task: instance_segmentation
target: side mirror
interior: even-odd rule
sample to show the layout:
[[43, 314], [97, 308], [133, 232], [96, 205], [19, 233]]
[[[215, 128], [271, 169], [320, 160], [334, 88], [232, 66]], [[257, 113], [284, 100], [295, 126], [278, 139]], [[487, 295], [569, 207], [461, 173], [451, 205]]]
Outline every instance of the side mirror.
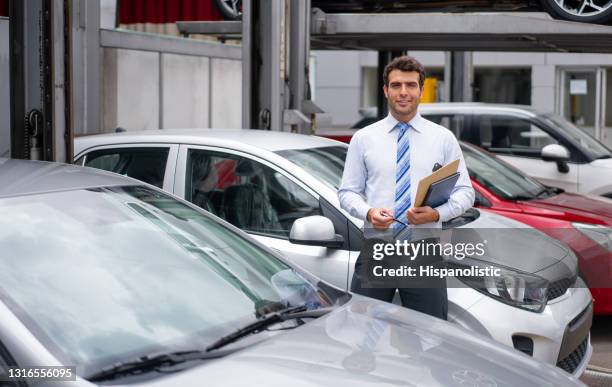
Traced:
[[568, 162], [570, 158], [570, 154], [567, 148], [561, 145], [557, 144], [550, 144], [543, 147], [541, 151], [541, 156], [542, 160], [547, 161], [556, 162], [559, 173], [569, 173], [569, 167]]
[[325, 217], [317, 215], [301, 218], [296, 220], [293, 225], [290, 232], [289, 241], [294, 244], [320, 246], [335, 248], [339, 248], [343, 246], [344, 240], [342, 236], [335, 233], [335, 230], [332, 221]]

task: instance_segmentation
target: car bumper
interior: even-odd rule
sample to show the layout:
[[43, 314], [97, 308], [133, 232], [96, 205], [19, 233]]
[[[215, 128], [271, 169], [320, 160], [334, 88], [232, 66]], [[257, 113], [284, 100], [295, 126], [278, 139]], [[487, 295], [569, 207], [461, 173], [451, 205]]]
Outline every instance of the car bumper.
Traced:
[[591, 294], [587, 288], [569, 288], [564, 295], [549, 302], [542, 313], [535, 313], [502, 303], [469, 288], [459, 288], [449, 291], [449, 320], [467, 328], [478, 332], [506, 345], [517, 348], [516, 338], [533, 342], [533, 357], [541, 361], [558, 366], [576, 376], [580, 376], [586, 368], [592, 353], [589, 332], [592, 321], [593, 310]]

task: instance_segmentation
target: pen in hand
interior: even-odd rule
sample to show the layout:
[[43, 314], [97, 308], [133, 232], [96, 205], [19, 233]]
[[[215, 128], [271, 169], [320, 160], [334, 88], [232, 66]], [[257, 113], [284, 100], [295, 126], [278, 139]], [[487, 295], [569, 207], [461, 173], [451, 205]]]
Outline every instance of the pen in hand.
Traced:
[[393, 221], [401, 224], [407, 227], [407, 225], [406, 223], [399, 220], [394, 217], [393, 216], [393, 215], [383, 210], [382, 209], [379, 213], [381, 216], [386, 217], [390, 217]]

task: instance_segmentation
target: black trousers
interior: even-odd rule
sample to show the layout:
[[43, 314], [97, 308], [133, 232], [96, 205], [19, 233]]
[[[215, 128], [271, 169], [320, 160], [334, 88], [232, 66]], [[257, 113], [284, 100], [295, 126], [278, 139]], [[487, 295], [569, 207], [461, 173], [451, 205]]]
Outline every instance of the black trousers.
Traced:
[[355, 264], [355, 268], [351, 284], [351, 291], [358, 294], [388, 302], [392, 302], [397, 288], [403, 306], [447, 321], [448, 307], [448, 302], [447, 289], [444, 281], [439, 282], [435, 288], [427, 287], [399, 288], [363, 287], [361, 277], [364, 272], [366, 263], [372, 259], [372, 255], [371, 245], [362, 250]]

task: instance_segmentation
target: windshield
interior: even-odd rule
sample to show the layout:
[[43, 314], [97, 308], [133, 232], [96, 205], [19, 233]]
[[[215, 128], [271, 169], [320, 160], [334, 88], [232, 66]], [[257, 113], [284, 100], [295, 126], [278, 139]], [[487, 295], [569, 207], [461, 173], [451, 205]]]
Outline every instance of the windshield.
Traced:
[[148, 188], [139, 186], [90, 189], [0, 199], [0, 300], [10, 307], [47, 348], [67, 364], [77, 365], [84, 375], [111, 364], [151, 353], [184, 349], [203, 348], [261, 315], [275, 309], [307, 304], [310, 309], [331, 305], [331, 297], [285, 263], [230, 229], [171, 197]]
[[509, 200], [516, 199], [529, 199], [534, 198], [543, 191], [546, 190], [544, 186], [538, 182], [524, 175], [506, 163], [477, 149], [462, 143], [461, 147], [466, 164], [470, 177], [501, 198]]
[[328, 185], [336, 189], [340, 187], [347, 151], [347, 146], [332, 146], [307, 149], [285, 150], [275, 152], [288, 159], [295, 164], [301, 167], [314, 176]]
[[571, 122], [560, 116], [555, 114], [549, 114], [539, 117], [550, 125], [556, 128], [568, 137], [588, 155], [591, 159], [612, 158], [612, 151], [600, 142], [581, 129], [576, 126]]

